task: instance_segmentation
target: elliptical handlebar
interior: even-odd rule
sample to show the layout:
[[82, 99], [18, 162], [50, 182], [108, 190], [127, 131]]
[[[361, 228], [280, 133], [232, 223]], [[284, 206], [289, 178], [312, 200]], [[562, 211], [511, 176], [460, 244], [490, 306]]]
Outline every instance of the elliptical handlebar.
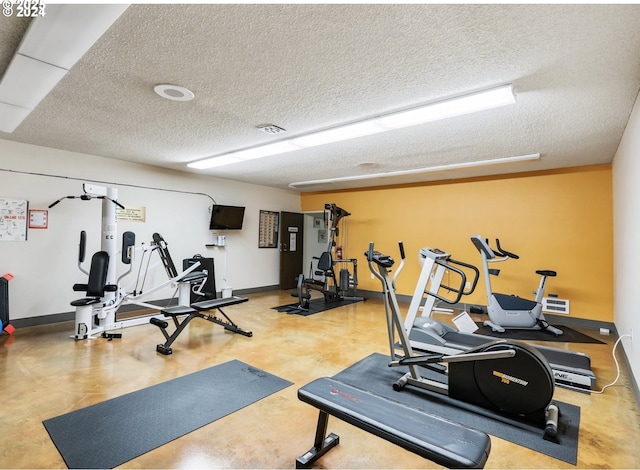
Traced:
[[368, 250], [365, 255], [370, 263], [373, 262], [380, 266], [385, 268], [389, 268], [393, 266], [395, 262], [391, 256], [385, 255], [377, 251], [374, 251], [374, 243], [370, 242]]
[[401, 258], [401, 262], [396, 271], [393, 277], [392, 281], [392, 285], [395, 290], [395, 286], [396, 280], [404, 267], [405, 261], [405, 255], [404, 246], [402, 241], [399, 241], [398, 244]]

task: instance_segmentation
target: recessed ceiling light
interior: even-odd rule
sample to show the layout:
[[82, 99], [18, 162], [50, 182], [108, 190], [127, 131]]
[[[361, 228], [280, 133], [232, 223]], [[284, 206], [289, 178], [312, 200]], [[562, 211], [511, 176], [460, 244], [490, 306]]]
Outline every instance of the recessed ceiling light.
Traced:
[[180, 86], [167, 84], [159, 84], [154, 87], [154, 92], [163, 98], [175, 101], [189, 101], [193, 99], [194, 95], [191, 91], [186, 88]]

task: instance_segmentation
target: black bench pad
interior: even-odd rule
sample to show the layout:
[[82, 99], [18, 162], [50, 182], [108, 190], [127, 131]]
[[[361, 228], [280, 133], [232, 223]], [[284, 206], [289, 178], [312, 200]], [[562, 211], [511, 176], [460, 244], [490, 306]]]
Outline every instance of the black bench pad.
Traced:
[[487, 434], [461, 425], [357, 388], [331, 378], [319, 378], [299, 389], [298, 398], [326, 413], [373, 434], [438, 464], [451, 468], [483, 468], [490, 452], [491, 442]]
[[207, 300], [191, 304], [191, 307], [199, 311], [205, 311], [237, 304], [247, 302], [248, 298], [236, 296], [225, 298], [220, 298]]

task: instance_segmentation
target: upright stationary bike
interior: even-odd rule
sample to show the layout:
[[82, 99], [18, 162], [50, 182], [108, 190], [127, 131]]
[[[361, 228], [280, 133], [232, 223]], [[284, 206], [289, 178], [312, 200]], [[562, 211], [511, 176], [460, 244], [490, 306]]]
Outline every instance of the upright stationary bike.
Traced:
[[563, 334], [562, 330], [552, 326], [547, 322], [542, 311], [542, 300], [547, 277], [551, 277], [557, 274], [553, 271], [536, 271], [542, 276], [534, 301], [511, 295], [492, 292], [490, 276], [491, 271], [487, 265], [491, 262], [499, 262], [518, 257], [500, 248], [498, 241], [498, 250], [491, 249], [485, 240], [479, 235], [472, 235], [471, 241], [482, 256], [482, 266], [485, 279], [485, 283], [488, 302], [487, 310], [490, 320], [484, 322], [485, 326], [491, 327], [492, 331], [502, 333], [507, 329], [517, 329], [544, 330], [558, 336]]
[[[453, 355], [435, 354], [415, 355], [405, 329], [395, 291], [395, 282], [404, 264], [404, 248], [400, 241], [401, 265], [391, 280], [389, 273], [395, 262], [391, 257], [374, 250], [374, 244], [370, 243], [369, 250], [365, 253], [371, 273], [381, 281], [389, 336], [391, 366], [407, 366], [409, 371], [392, 386], [398, 392], [408, 384], [433, 392], [444, 394], [455, 400], [457, 405], [466, 408], [464, 404], [477, 405], [473, 411], [508, 422], [513, 419], [529, 422], [544, 429], [544, 439], [558, 442], [557, 430], [559, 409], [552, 401], [554, 386], [553, 372], [543, 355], [527, 344], [515, 341], [499, 340], [491, 341], [472, 349]], [[452, 266], [451, 271], [460, 276], [460, 287], [456, 290], [463, 291], [466, 283], [465, 273]], [[440, 375], [440, 380], [422, 377], [420, 366]], [[403, 357], [397, 357], [395, 350], [395, 335], [397, 331]], [[443, 251], [436, 249], [429, 249], [435, 256]], [[483, 408], [493, 412], [482, 412]]]

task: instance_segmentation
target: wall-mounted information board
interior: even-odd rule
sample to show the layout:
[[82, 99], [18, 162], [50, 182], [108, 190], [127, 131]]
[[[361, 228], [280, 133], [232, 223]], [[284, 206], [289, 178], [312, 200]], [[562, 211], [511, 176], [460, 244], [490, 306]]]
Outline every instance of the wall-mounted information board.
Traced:
[[259, 223], [259, 248], [277, 248], [278, 238], [279, 212], [260, 210]]

